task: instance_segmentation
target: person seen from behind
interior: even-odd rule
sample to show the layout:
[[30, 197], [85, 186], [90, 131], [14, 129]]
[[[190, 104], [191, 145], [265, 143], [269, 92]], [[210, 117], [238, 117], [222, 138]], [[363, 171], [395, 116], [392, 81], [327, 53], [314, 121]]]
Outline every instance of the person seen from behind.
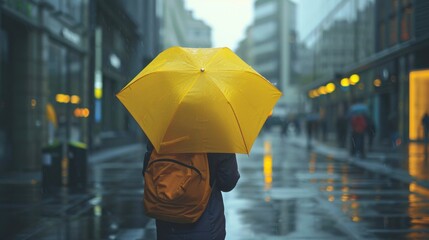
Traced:
[[346, 147], [347, 136], [348, 120], [346, 116], [344, 114], [340, 113], [337, 118], [336, 121], [336, 129], [337, 139], [337, 143], [339, 147], [344, 148]]
[[307, 119], [306, 121], [306, 125], [307, 141], [307, 148], [310, 149], [312, 148], [312, 142], [313, 132], [315, 127], [313, 126], [315, 125], [313, 120]]
[[367, 157], [366, 156], [365, 151], [364, 145], [365, 147], [365, 133], [367, 129], [367, 119], [365, 115], [361, 114], [356, 114], [351, 117], [351, 127], [352, 131], [351, 148], [351, 155], [353, 156], [358, 154], [363, 158]]
[[[224, 212], [224, 205], [222, 192], [228, 192], [234, 189], [240, 177], [235, 154], [227, 153], [208, 153], [207, 157], [209, 172], [209, 182], [211, 189], [206, 207], [201, 216], [195, 222], [187, 223], [183, 223], [156, 219], [157, 240], [171, 240], [180, 239], [197, 240], [204, 239], [223, 240], [226, 236], [226, 224]], [[148, 164], [151, 153], [155, 151], [152, 144], [148, 142], [143, 169], [143, 175], [147, 174], [145, 171], [151, 163]], [[158, 204], [164, 204], [161, 200]], [[145, 177], [145, 184], [148, 184]], [[183, 181], [179, 179], [176, 181]], [[146, 194], [146, 186], [145, 191]]]
[[391, 112], [388, 117], [388, 121], [387, 125], [390, 133], [391, 145], [393, 149], [395, 149], [400, 145], [400, 141], [398, 129], [398, 116], [396, 112]]

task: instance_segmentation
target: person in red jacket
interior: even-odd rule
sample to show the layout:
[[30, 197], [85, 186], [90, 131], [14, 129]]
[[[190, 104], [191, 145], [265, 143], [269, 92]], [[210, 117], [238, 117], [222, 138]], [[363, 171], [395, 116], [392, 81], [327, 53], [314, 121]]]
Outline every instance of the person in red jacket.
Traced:
[[364, 145], [365, 147], [365, 133], [367, 130], [368, 125], [367, 122], [367, 117], [363, 114], [356, 114], [351, 117], [351, 126], [352, 132], [351, 155], [361, 154], [360, 155], [360, 157], [364, 158], [366, 157], [365, 150]]

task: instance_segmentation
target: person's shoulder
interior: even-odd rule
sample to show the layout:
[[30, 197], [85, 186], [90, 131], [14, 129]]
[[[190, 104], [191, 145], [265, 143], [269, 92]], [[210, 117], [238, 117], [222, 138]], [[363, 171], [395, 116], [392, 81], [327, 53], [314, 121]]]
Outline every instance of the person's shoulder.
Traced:
[[235, 153], [206, 153], [209, 155], [215, 157], [222, 157], [231, 156], [235, 156]]
[[208, 153], [208, 158], [211, 159], [215, 159], [219, 160], [235, 158], [235, 153]]

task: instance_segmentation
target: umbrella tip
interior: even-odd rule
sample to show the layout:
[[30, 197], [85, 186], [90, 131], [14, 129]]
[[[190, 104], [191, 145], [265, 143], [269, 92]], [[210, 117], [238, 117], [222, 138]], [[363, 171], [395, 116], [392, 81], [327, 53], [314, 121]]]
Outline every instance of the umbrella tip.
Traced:
[[205, 68], [201, 68], [200, 70], [201, 72], [205, 72]]

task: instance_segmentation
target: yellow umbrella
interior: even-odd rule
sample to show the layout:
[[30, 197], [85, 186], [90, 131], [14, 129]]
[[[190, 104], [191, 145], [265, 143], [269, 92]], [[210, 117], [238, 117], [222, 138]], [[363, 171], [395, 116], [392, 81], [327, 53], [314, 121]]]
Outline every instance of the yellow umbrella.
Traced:
[[117, 97], [128, 110], [138, 123], [159, 153], [221, 152], [228, 153], [249, 153], [254, 142], [260, 130], [281, 94], [279, 90], [236, 55], [229, 48], [192, 48], [172, 47], [162, 52], [118, 93]]

